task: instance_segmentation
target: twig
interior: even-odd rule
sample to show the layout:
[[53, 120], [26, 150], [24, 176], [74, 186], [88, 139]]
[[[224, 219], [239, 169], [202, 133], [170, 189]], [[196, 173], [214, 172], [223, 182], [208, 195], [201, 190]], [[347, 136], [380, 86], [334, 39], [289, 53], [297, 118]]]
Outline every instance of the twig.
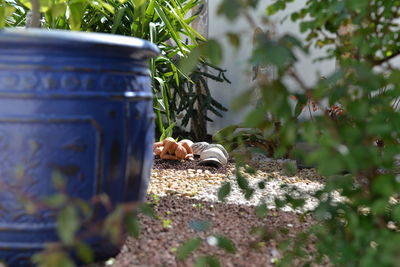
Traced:
[[27, 26], [30, 28], [40, 28], [41, 25], [40, 20], [41, 17], [40, 12], [40, 5], [39, 0], [31, 0], [32, 8], [32, 12], [30, 24]]

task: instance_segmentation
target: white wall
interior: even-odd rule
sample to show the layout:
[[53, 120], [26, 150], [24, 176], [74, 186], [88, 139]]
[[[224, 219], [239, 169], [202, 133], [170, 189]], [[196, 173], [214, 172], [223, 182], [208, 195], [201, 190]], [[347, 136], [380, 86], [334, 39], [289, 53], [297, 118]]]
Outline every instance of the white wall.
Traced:
[[[216, 99], [227, 107], [231, 109], [231, 104], [234, 99], [250, 86], [251, 82], [251, 67], [247, 62], [251, 53], [252, 45], [252, 37], [254, 29], [247, 24], [243, 19], [233, 23], [217, 15], [217, 9], [221, 0], [211, 0], [209, 3], [209, 38], [217, 39], [222, 41], [224, 50], [224, 60], [221, 67], [228, 70], [227, 77], [231, 80], [231, 84], [223, 84], [212, 81], [208, 82], [213, 95]], [[312, 49], [309, 56], [301, 56], [298, 64], [296, 67], [304, 81], [309, 85], [313, 84], [320, 75], [326, 75], [334, 70], [334, 61], [313, 63], [314, 59], [324, 55], [323, 51]], [[287, 11], [280, 13], [269, 19], [275, 24], [276, 36], [289, 33], [301, 39], [306, 37], [299, 32], [299, 25], [292, 23], [289, 18], [281, 24], [280, 21], [287, 15], [293, 11], [300, 9], [306, 0], [296, 0], [294, 4], [289, 5]], [[220, 118], [209, 115], [214, 121], [208, 125], [209, 132], [212, 134], [225, 126], [241, 122], [247, 112], [236, 113], [229, 111], [224, 113], [224, 117]], [[240, 32], [243, 39], [241, 48], [237, 51], [228, 44], [227, 40], [223, 39], [225, 33], [230, 31], [235, 32]], [[273, 1], [270, 0], [263, 0], [259, 7], [253, 16], [259, 23], [261, 17], [265, 14], [265, 7]], [[262, 27], [265, 32], [269, 28]]]

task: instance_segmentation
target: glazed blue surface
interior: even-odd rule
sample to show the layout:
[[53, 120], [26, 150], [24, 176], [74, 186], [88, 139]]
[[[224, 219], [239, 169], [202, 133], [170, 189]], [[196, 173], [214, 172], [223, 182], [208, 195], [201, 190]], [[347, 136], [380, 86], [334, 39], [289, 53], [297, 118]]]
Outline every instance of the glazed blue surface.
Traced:
[[[32, 253], [42, 249], [45, 243], [57, 241], [55, 226], [55, 214], [50, 210], [43, 210], [33, 215], [26, 212], [20, 197], [40, 199], [57, 193], [52, 182], [53, 173], [58, 172], [66, 179], [66, 191], [73, 196], [87, 201], [97, 194], [106, 193], [114, 204], [130, 201], [141, 201], [145, 195], [153, 159], [152, 152], [154, 130], [151, 85], [147, 60], [159, 52], [154, 45], [138, 39], [100, 34], [88, 34], [64, 32], [46, 32], [39, 30], [25, 31], [0, 31], [0, 259], [12, 266], [26, 266]], [[110, 248], [107, 242], [94, 244], [98, 258], [108, 258], [118, 251], [114, 248]], [[92, 220], [100, 220], [105, 214], [104, 209], [94, 207]]]

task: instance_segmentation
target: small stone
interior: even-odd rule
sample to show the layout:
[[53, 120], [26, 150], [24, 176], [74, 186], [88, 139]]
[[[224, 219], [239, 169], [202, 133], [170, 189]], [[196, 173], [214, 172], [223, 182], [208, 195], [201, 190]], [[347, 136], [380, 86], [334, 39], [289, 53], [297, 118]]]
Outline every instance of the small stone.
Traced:
[[397, 228], [395, 223], [391, 221], [389, 221], [387, 225], [388, 229], [392, 230], [396, 230], [396, 228]]
[[371, 241], [370, 243], [370, 247], [374, 249], [375, 249], [379, 246], [378, 245], [375, 241]]
[[212, 246], [216, 246], [218, 244], [218, 240], [217, 238], [213, 236], [209, 236], [208, 238], [207, 236], [207, 240], [206, 238], [208, 244]]

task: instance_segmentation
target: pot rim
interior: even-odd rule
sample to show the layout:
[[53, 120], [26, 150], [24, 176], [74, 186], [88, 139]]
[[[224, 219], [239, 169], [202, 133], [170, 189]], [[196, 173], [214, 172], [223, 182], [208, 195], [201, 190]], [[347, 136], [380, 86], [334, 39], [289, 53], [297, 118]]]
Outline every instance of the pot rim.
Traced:
[[148, 41], [138, 38], [125, 36], [114, 34], [90, 32], [82, 32], [63, 30], [32, 29], [16, 28], [5, 28], [0, 31], [0, 43], [26, 42], [28, 44], [42, 45], [46, 46], [51, 45], [64, 45], [67, 43], [71, 46], [95, 46], [105, 48], [120, 48], [134, 50], [145, 50], [149, 53], [148, 57], [153, 57], [159, 54], [160, 52], [159, 48], [154, 44]]

